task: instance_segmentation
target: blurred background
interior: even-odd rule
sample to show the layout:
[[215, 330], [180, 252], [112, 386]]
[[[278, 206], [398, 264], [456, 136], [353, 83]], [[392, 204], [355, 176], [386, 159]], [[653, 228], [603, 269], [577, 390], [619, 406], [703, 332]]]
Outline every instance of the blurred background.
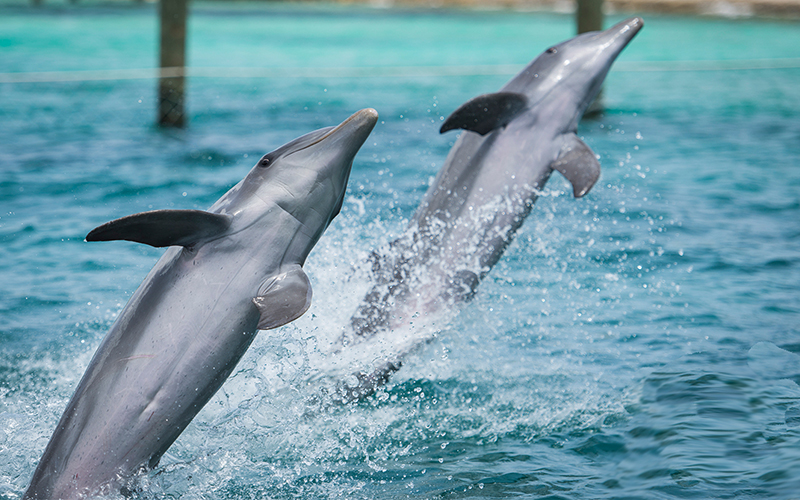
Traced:
[[599, 112], [581, 122], [578, 135], [600, 156], [603, 177], [585, 199], [575, 200], [566, 181], [555, 174], [513, 243], [466, 307], [410, 357], [383, 390], [364, 401], [343, 405], [326, 402], [317, 363], [325, 357], [370, 284], [363, 267], [370, 252], [400, 235], [458, 134], [439, 135], [441, 121], [470, 97], [497, 90], [543, 50], [576, 34], [576, 5], [562, 1], [310, 2], [193, 2], [165, 17], [179, 24], [166, 37], [185, 41], [185, 52], [162, 59], [161, 6], [146, 1], [0, 1], [0, 500], [19, 499], [64, 408], [100, 340], [162, 251], [126, 242], [90, 244], [82, 240], [90, 229], [116, 217], [157, 208], [206, 208], [246, 174], [261, 155], [306, 132], [338, 123], [359, 108], [376, 107], [382, 118], [356, 159], [342, 212], [313, 251], [305, 267], [314, 285], [314, 303], [306, 315], [288, 326], [260, 334], [232, 376], [153, 470], [142, 475], [136, 498], [796, 498], [800, 487], [800, 60], [800, 2], [793, 0], [696, 2], [680, 0], [621, 0], [592, 5], [604, 27], [635, 14], [646, 24], [608, 74]]

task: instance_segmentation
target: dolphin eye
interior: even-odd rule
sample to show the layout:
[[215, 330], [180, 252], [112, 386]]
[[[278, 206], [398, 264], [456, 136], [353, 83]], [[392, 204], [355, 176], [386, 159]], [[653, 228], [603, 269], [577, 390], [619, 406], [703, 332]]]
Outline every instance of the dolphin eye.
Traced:
[[548, 49], [547, 48], [546, 53], [550, 54], [554, 54], [557, 53], [557, 49], [554, 47], [552, 47]]
[[269, 166], [270, 162], [270, 158], [268, 156], [264, 156], [258, 163], [259, 167], [265, 167]]

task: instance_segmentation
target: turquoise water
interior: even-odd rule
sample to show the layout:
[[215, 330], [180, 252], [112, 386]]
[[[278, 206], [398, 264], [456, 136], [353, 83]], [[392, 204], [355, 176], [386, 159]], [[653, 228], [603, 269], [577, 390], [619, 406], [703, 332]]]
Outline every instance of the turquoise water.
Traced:
[[[473, 95], [493, 91], [545, 48], [572, 35], [571, 17], [536, 13], [424, 11], [291, 5], [196, 4], [190, 22], [189, 65], [236, 78], [198, 77], [189, 80], [190, 128], [166, 133], [153, 127], [155, 82], [149, 78], [121, 79], [120, 73], [77, 74], [73, 72], [152, 68], [157, 51], [154, 7], [123, 4], [0, 8], [0, 303], [0, 499], [19, 498], [64, 407], [100, 339], [162, 251], [124, 242], [89, 244], [82, 239], [94, 226], [121, 215], [157, 208], [206, 208], [249, 170], [258, 156], [309, 130], [338, 123], [358, 108], [375, 107], [382, 119], [355, 161], [344, 209], [308, 259], [316, 300], [305, 317], [279, 330], [261, 333], [233, 376], [168, 452], [158, 469], [143, 476], [137, 498], [734, 498], [796, 498], [800, 489], [800, 53], [800, 29], [794, 23], [650, 17], [607, 78], [604, 116], [582, 123], [579, 133], [600, 157], [604, 174], [585, 199], [574, 200], [565, 181], [555, 175], [516, 239], [470, 303], [427, 344], [411, 355], [382, 392], [359, 404], [325, 404], [317, 367], [369, 284], [359, 267], [371, 251], [400, 233], [456, 137], [436, 133], [442, 118]], [[304, 77], [281, 77], [293, 68], [313, 70]], [[395, 76], [363, 76], [391, 70]]]

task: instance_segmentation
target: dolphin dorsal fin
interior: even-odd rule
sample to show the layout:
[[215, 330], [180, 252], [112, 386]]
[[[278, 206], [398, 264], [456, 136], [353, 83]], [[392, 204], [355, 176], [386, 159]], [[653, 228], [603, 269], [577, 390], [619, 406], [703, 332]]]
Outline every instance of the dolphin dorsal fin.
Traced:
[[484, 136], [493, 130], [506, 126], [510, 121], [526, 108], [528, 102], [526, 96], [518, 93], [506, 92], [497, 92], [478, 96], [466, 102], [453, 112], [445, 121], [440, 129], [440, 134], [455, 129], [463, 129], [472, 131]]
[[260, 314], [259, 321], [257, 326], [259, 330], [273, 329], [286, 324], [302, 316], [310, 306], [312, 297], [312, 289], [308, 278], [300, 265], [294, 265], [287, 272], [265, 279], [258, 291], [258, 296], [252, 299]]
[[154, 247], [179, 246], [192, 246], [200, 242], [217, 236], [225, 231], [230, 226], [231, 216], [197, 210], [157, 210], [134, 214], [111, 221], [95, 228], [86, 237], [86, 241], [105, 241], [124, 240], [147, 244]]
[[551, 164], [551, 168], [561, 173], [572, 184], [574, 196], [579, 198], [585, 195], [593, 186], [600, 176], [600, 166], [593, 151], [573, 133], [565, 134], [565, 140], [558, 158]]

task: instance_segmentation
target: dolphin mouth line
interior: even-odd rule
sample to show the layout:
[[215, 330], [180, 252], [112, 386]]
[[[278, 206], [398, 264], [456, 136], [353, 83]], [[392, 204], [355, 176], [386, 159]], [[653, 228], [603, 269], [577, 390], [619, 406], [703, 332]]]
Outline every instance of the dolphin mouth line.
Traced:
[[366, 109], [355, 113], [337, 126], [332, 128], [325, 134], [315, 141], [300, 148], [286, 155], [287, 157], [316, 145], [328, 138], [363, 114], [378, 114], [375, 110], [371, 108]]
[[340, 125], [335, 127], [331, 127], [329, 131], [319, 138], [313, 142], [308, 144], [285, 155], [285, 157], [288, 157], [318, 144], [323, 141], [329, 137], [345, 123], [347, 122], [347, 120]]

